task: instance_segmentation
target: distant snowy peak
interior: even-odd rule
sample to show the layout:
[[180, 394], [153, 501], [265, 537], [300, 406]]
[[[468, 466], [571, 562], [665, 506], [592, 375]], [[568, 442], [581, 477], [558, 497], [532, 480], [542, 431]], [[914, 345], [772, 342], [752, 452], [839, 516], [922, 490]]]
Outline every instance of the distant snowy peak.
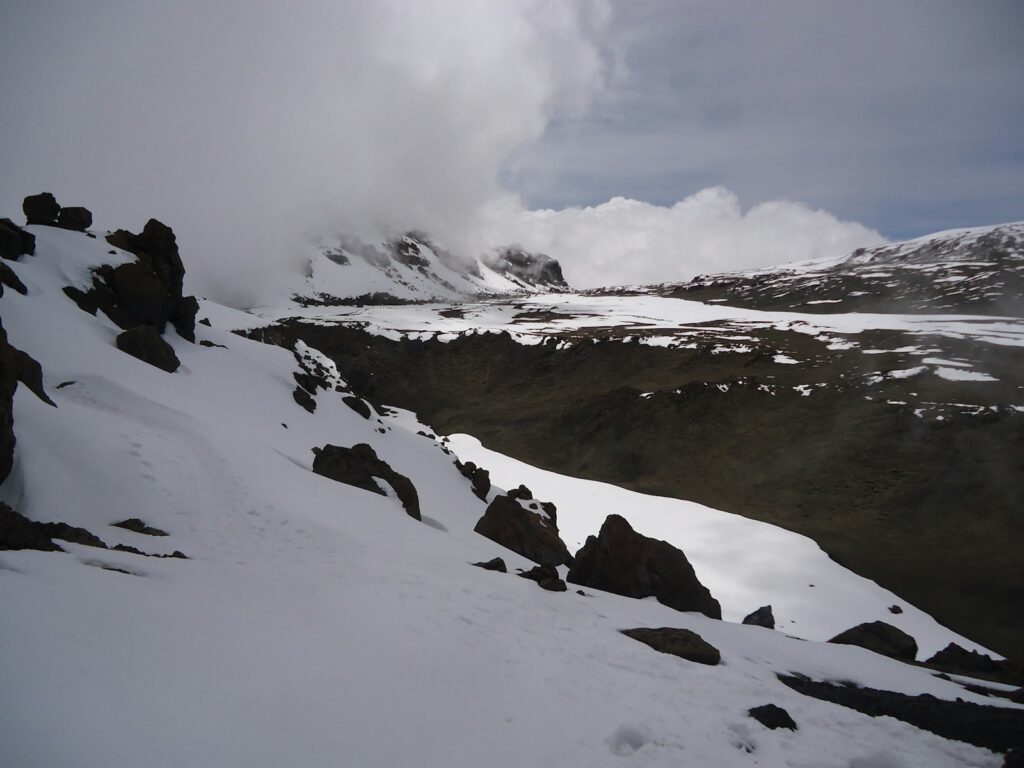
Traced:
[[770, 310], [795, 309], [811, 312], [900, 312], [965, 313], [1024, 317], [1024, 221], [982, 228], [951, 230], [903, 242], [859, 249], [840, 259], [803, 262], [743, 273], [700, 276], [687, 283], [613, 292], [648, 292], [666, 296]]
[[319, 251], [312, 259], [305, 289], [293, 298], [304, 306], [325, 305], [398, 304], [431, 301], [455, 301], [486, 296], [561, 291], [568, 289], [557, 261], [545, 255], [529, 253], [517, 247], [504, 248], [480, 258], [467, 259], [453, 253], [435, 243], [424, 233], [410, 232], [401, 237], [375, 245], [350, 236], [338, 236], [334, 242], [321, 244]]

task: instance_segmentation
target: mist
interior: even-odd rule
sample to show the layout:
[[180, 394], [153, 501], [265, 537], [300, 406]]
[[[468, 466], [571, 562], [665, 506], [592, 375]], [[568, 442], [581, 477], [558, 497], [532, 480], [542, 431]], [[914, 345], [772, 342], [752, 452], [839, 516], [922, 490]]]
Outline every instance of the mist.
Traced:
[[686, 196], [673, 207], [617, 198], [593, 207], [530, 211], [509, 184], [508, 168], [552, 126], [580, 121], [620, 83], [627, 39], [616, 36], [613, 12], [606, 2], [519, 0], [407, 2], [333, 2], [313, 0], [290, 4], [187, 0], [141, 3], [124, 0], [54, 4], [10, 2], [0, 34], [0, 96], [4, 105], [4, 135], [0, 144], [0, 214], [19, 219], [23, 195], [51, 190], [62, 204], [89, 206], [97, 229], [122, 227], [137, 230], [152, 216], [174, 227], [187, 267], [187, 289], [241, 307], [272, 299], [290, 281], [299, 281], [315, 239], [341, 232], [370, 240], [419, 229], [469, 258], [490, 247], [517, 243], [563, 260], [569, 281], [579, 286], [678, 280], [691, 274], [837, 254], [881, 240], [877, 233], [796, 203], [762, 203], [744, 213], [734, 195], [717, 187]]

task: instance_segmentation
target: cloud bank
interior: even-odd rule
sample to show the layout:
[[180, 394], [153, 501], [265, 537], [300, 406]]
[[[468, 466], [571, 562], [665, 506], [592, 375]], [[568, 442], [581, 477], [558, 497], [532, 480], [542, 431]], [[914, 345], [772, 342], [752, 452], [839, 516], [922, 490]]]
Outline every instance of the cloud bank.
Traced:
[[582, 288], [621, 284], [642, 284], [681, 281], [703, 274], [776, 265], [788, 262], [845, 255], [858, 247], [884, 242], [882, 235], [854, 222], [843, 222], [828, 214], [794, 202], [778, 201], [759, 204], [744, 212], [737, 196], [723, 187], [707, 188], [668, 207], [619, 197], [594, 207], [527, 211], [515, 201], [497, 202], [489, 212], [490, 226], [487, 237], [493, 244], [513, 241], [530, 250], [542, 251], [560, 260], [569, 284]]
[[66, 3], [58, 14], [44, 3], [16, 0], [8, 6], [0, 33], [0, 103], [4, 104], [4, 134], [0, 141], [0, 215], [19, 215], [21, 196], [46, 189], [66, 204], [88, 205], [99, 227], [138, 228], [152, 215], [174, 227], [188, 265], [189, 289], [234, 304], [258, 303], [285, 274], [298, 276], [313, 238], [342, 231], [369, 238], [416, 228], [472, 256], [484, 247], [516, 242], [564, 260], [568, 277], [580, 285], [677, 279], [696, 273], [835, 254], [879, 239], [876, 233], [791, 203], [765, 203], [743, 214], [734, 195], [710, 188], [667, 208], [616, 198], [596, 207], [530, 212], [520, 203], [510, 170], [552, 125], [572, 125], [619, 82], [615, 66], [629, 41], [618, 37], [609, 5], [599, 0], [462, 0], [352, 2], [310, 0], [289, 5], [238, 0], [104, 0]]

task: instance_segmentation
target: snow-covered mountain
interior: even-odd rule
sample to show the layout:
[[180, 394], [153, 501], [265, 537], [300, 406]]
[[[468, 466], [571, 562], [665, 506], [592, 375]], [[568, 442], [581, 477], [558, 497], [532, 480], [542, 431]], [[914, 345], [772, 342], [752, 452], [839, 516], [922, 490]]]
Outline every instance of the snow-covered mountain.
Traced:
[[340, 237], [330, 244], [322, 244], [310, 262], [309, 273], [304, 289], [293, 299], [302, 306], [333, 306], [377, 304], [403, 304], [430, 301], [456, 301], [487, 296], [556, 291], [568, 289], [557, 262], [546, 255], [529, 253], [514, 247], [500, 249], [484, 257], [468, 258], [455, 255], [430, 240], [427, 235], [413, 232], [393, 240], [374, 245], [352, 237]]
[[[806, 536], [710, 507], [546, 472], [485, 448], [470, 434], [439, 437], [413, 413], [376, 399], [313, 343], [283, 339], [280, 320], [182, 296], [174, 233], [152, 220], [139, 235], [0, 223], [2, 295], [4, 426], [15, 440], [0, 491], [0, 764], [14, 766], [545, 765], [850, 766], [999, 766], [1024, 729], [1024, 707], [1014, 686], [956, 675], [962, 662], [1000, 677], [1011, 669], [968, 651], [988, 652], [904, 599], [839, 565]], [[632, 329], [709, 321], [668, 298], [633, 306], [568, 296], [464, 306], [464, 315], [425, 306], [303, 309], [311, 323], [327, 329], [328, 312], [363, 312], [334, 320], [370, 324], [394, 336], [474, 333], [493, 324], [554, 349], [541, 327], [572, 322], [568, 351], [593, 345], [581, 337], [615, 324]], [[576, 557], [524, 579], [538, 564], [522, 553], [555, 537]], [[899, 658], [827, 640], [858, 624], [882, 621], [890, 628], [858, 640]], [[708, 590], [721, 611], [687, 609], [692, 591]], [[740, 621], [770, 603], [777, 631]], [[932, 656], [952, 642], [964, 650], [952, 665]], [[475, 566], [500, 556], [507, 573]], [[1017, 334], [1017, 328], [979, 328], [977, 334]], [[962, 333], [936, 322], [930, 333]], [[827, 327], [829, 338], [857, 330]]]
[[601, 290], [597, 294], [643, 293], [766, 310], [789, 310], [813, 313], [858, 312], [906, 312], [1024, 316], [1024, 222], [979, 228], [951, 230], [903, 242], [862, 249], [842, 258], [805, 262], [742, 273], [701, 276], [682, 284], [666, 284], [650, 288]]

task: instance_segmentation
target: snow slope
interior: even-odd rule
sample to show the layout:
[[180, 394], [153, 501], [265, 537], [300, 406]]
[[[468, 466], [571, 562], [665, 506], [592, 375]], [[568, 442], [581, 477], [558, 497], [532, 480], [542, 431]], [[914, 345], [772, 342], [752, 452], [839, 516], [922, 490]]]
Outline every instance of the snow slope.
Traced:
[[[320, 392], [313, 415], [293, 402], [293, 353], [233, 335], [224, 327], [244, 324], [244, 313], [203, 302], [197, 337], [227, 348], [193, 345], [167, 334], [183, 366], [167, 375], [115, 349], [113, 323], [81, 312], [60, 290], [89, 264], [127, 258], [97, 239], [35, 226], [38, 254], [11, 265], [30, 293], [4, 292], [0, 309], [11, 342], [40, 361], [54, 409], [20, 386], [15, 398], [16, 464], [0, 495], [28, 518], [85, 526], [109, 544], [126, 543], [150, 552], [184, 551], [189, 560], [159, 559], [68, 544], [65, 553], [4, 551], [0, 561], [0, 765], [47, 768], [59, 766], [478, 766], [680, 766], [998, 766], [1000, 756], [905, 725], [804, 697], [778, 683], [776, 672], [795, 672], [909, 693], [992, 703], [954, 683], [857, 648], [824, 644], [599, 592], [552, 594], [515, 575], [484, 572], [468, 564], [501, 554], [513, 570], [528, 562], [471, 531], [484, 509], [440, 442], [425, 436], [407, 412], [363, 419], [334, 392]], [[666, 526], [663, 501], [548, 477], [493, 454], [486, 460], [503, 479], [517, 474], [564, 505], [566, 537], [572, 543], [597, 526], [604, 508], [582, 512], [576, 499], [596, 495], [643, 529], [670, 537], [687, 551], [730, 617], [777, 600], [789, 634], [826, 632], [837, 602], [849, 601], [849, 626], [896, 598], [812, 554], [805, 539], [754, 523], [740, 531], [728, 515], [687, 504], [694, 526]], [[397, 501], [313, 475], [311, 448], [328, 444], [366, 443], [418, 487], [424, 522], [408, 518]], [[722, 651], [723, 665], [708, 668], [656, 653], [616, 631], [637, 625], [692, 628]], [[715, 558], [738, 558], [731, 536], [742, 534], [812, 570], [820, 585], [785, 602], [790, 578], [764, 579], [764, 562], [724, 568]], [[770, 702], [786, 707], [801, 729], [769, 731], [745, 715], [748, 708]], [[929, 648], [956, 638], [901, 601], [909, 624]], [[159, 540], [109, 525], [132, 516], [171, 533]], [[453, 442], [468, 453], [482, 450], [462, 437]]]

